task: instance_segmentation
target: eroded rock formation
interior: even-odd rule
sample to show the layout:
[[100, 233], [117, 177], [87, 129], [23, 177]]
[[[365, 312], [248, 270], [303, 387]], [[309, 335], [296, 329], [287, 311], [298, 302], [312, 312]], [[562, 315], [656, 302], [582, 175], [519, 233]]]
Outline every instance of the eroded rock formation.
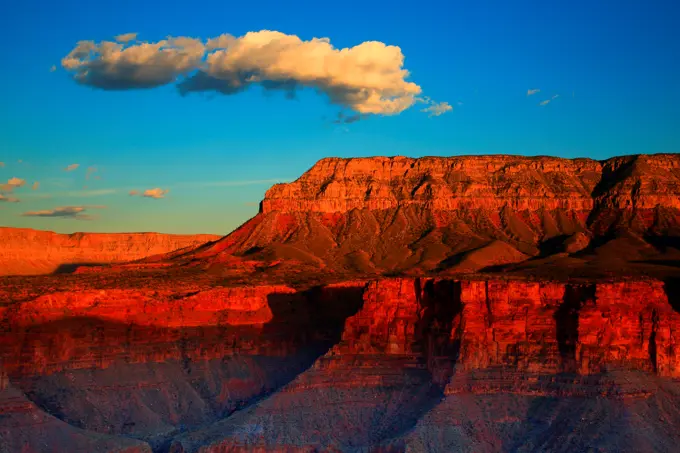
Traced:
[[131, 261], [157, 254], [162, 254], [179, 249], [191, 248], [220, 238], [215, 235], [177, 235], [153, 233], [87, 233], [59, 234], [49, 231], [42, 231], [24, 228], [0, 227], [0, 275], [27, 275], [44, 274], [57, 271], [70, 272], [79, 264], [96, 264]]
[[640, 155], [613, 158], [605, 161], [543, 157], [497, 156], [433, 157], [422, 158], [388, 157], [344, 159], [334, 158], [322, 159], [296, 181], [273, 186], [265, 195], [260, 214], [220, 241], [177, 258], [179, 262], [210, 263], [232, 263], [239, 260], [296, 262], [299, 266], [324, 267], [337, 272], [372, 274], [388, 272], [473, 272], [493, 267], [553, 256], [562, 260], [552, 267], [566, 267], [565, 256], [579, 254], [605, 260], [614, 272], [622, 267], [614, 262], [622, 257], [603, 245], [612, 243], [611, 249], [628, 250], [623, 260], [656, 260], [666, 253], [680, 255], [680, 157], [676, 155]]

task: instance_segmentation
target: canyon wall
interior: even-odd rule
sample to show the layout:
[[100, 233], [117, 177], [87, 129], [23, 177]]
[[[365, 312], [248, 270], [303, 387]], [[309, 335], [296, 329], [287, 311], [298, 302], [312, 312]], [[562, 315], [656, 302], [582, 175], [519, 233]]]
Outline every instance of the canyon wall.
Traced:
[[[668, 154], [617, 157], [603, 161], [546, 157], [498, 156], [426, 157], [417, 159], [404, 157], [340, 158], [322, 159], [294, 182], [275, 185], [267, 191], [258, 215], [221, 240], [181, 257], [177, 261], [199, 263], [232, 263], [236, 256], [249, 261], [294, 263], [309, 272], [322, 267], [351, 274], [408, 273], [415, 276], [431, 272], [475, 272], [501, 265], [520, 263], [536, 257], [579, 255], [580, 261], [547, 263], [558, 273], [596, 257], [602, 261], [581, 273], [610, 269], [624, 275], [636, 275], [644, 271], [623, 266], [620, 262], [668, 259], [680, 257], [680, 156]], [[583, 262], [584, 252], [590, 253]]]
[[[637, 369], [665, 376], [680, 377], [680, 350], [677, 346], [680, 317], [677, 284], [650, 279], [593, 283], [537, 282], [505, 280], [462, 280], [443, 278], [385, 278], [367, 283], [359, 281], [318, 287], [303, 291], [284, 286], [222, 288], [186, 293], [131, 290], [109, 290], [53, 293], [15, 304], [1, 312], [3, 324], [18, 329], [73, 318], [91, 318], [150, 328], [249, 327], [290, 333], [297, 326], [345, 324], [335, 327], [343, 332], [330, 354], [362, 356], [381, 354], [420, 357], [430, 369], [443, 359], [458, 369], [467, 371], [498, 366], [530, 372], [551, 373], [569, 372], [583, 374], [599, 373], [610, 367]], [[349, 312], [356, 312], [345, 321]]]
[[81, 233], [65, 234], [22, 228], [0, 227], [0, 275], [30, 275], [50, 273], [60, 270], [69, 271], [68, 267], [76, 264], [124, 262], [173, 251], [178, 249], [194, 247], [221, 238], [216, 235], [178, 235], [154, 233]]
[[268, 191], [262, 204], [262, 212], [347, 212], [353, 209], [381, 210], [412, 205], [422, 205], [434, 210], [451, 210], [477, 208], [499, 210], [506, 207], [516, 210], [556, 209], [583, 212], [588, 212], [601, 205], [621, 209], [635, 207], [639, 209], [651, 209], [658, 206], [680, 209], [680, 156], [669, 154], [655, 155], [624, 156], [601, 161], [586, 159], [567, 159], [551, 157], [495, 156], [430, 157], [418, 158], [392, 157], [352, 158], [348, 159], [332, 158], [322, 159], [295, 182], [275, 185]]

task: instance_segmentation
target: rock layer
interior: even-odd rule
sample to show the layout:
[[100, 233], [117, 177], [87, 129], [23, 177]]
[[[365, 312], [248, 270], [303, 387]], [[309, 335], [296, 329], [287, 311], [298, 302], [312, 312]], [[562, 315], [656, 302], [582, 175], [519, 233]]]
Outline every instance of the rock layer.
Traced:
[[[624, 274], [642, 273], [640, 266], [631, 271], [612, 261], [652, 261], [680, 255], [680, 156], [668, 154], [618, 157], [602, 161], [545, 157], [497, 156], [433, 157], [422, 158], [386, 157], [344, 159], [332, 158], [321, 160], [294, 182], [274, 185], [266, 194], [259, 214], [233, 233], [215, 243], [173, 259], [182, 263], [189, 261], [196, 265], [232, 263], [236, 261], [297, 263], [306, 272], [319, 267], [346, 273], [379, 274], [387, 272], [473, 272], [550, 256], [562, 261], [551, 264], [554, 269], [569, 267], [564, 258], [570, 255], [587, 258], [582, 264], [594, 257], [609, 263], [600, 265]], [[612, 249], [625, 250], [623, 254], [601, 247], [613, 241]]]
[[58, 234], [53, 232], [21, 228], [0, 227], [0, 275], [28, 275], [43, 274], [58, 271], [68, 272], [73, 270], [77, 264], [95, 264], [130, 261], [183, 248], [191, 248], [207, 242], [217, 240], [221, 236], [211, 235], [177, 235], [153, 233], [86, 233]]

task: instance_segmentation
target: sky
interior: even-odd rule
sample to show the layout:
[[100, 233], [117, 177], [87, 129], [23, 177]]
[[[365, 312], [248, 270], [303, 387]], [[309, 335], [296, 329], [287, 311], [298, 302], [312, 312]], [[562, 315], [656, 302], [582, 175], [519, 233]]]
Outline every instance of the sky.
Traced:
[[436, 156], [487, 154], [549, 155], [603, 159], [616, 155], [680, 151], [680, 5], [673, 1], [592, 0], [514, 1], [503, 0], [402, 2], [388, 1], [300, 2], [231, 2], [207, 0], [199, 3], [148, 1], [103, 2], [26, 0], [5, 4], [0, 22], [0, 163], [0, 225], [57, 231], [203, 233], [226, 234], [255, 214], [266, 190], [274, 183], [294, 180], [321, 158], [381, 155]]

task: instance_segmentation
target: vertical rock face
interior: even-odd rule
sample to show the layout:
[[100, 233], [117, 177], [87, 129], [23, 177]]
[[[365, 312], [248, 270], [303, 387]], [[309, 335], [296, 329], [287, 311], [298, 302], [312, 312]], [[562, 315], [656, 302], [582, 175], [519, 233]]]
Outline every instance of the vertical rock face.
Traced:
[[[642, 370], [665, 376], [680, 377], [680, 351], [676, 346], [675, 332], [680, 326], [680, 315], [668, 300], [663, 281], [639, 281], [591, 284], [576, 284], [490, 280], [468, 281], [417, 279], [384, 279], [370, 283], [364, 294], [364, 304], [359, 313], [347, 319], [341, 343], [332, 350], [337, 354], [364, 354], [419, 355], [425, 363], [447, 354], [460, 371], [499, 367], [534, 373], [577, 372], [583, 374], [601, 373], [612, 367]], [[447, 331], [443, 344], [441, 330]]]
[[523, 370], [553, 372], [559, 369], [558, 345], [555, 313], [563, 298], [565, 285], [515, 282], [489, 281], [463, 282], [462, 300], [463, 306], [463, 346], [460, 358], [460, 364], [463, 369], [474, 369], [497, 365], [508, 366]]
[[578, 335], [579, 339], [576, 352], [580, 372], [585, 374], [602, 371], [603, 366], [611, 365], [650, 371], [662, 376], [680, 377], [680, 351], [677, 346], [677, 330], [680, 325], [680, 314], [673, 309], [664, 291], [664, 284], [660, 282], [598, 284], [595, 299], [586, 302], [579, 311]]
[[598, 182], [602, 164], [588, 159], [571, 160], [545, 157], [531, 158], [515, 156], [467, 156], [463, 157], [429, 157], [417, 159], [402, 157], [383, 157], [344, 159], [334, 158], [322, 159], [294, 183], [276, 185], [267, 192], [262, 207], [264, 213], [275, 211], [292, 212], [345, 212], [355, 209], [381, 210], [412, 205], [426, 205], [435, 210], [447, 210], [482, 207], [496, 210], [504, 206], [519, 210], [540, 208], [585, 211], [592, 209], [593, 201], [590, 194]]
[[[233, 233], [212, 245], [178, 258], [184, 262], [191, 259], [211, 263], [225, 263], [237, 256], [252, 260], [292, 262], [308, 265], [307, 271], [321, 266], [353, 274], [383, 274], [387, 271], [421, 275], [426, 272], [472, 272], [525, 261], [531, 257], [578, 253], [624, 237], [625, 246], [647, 257], [666, 253], [668, 246], [677, 248], [680, 238], [680, 156], [668, 154], [627, 156], [601, 161], [544, 157], [502, 156], [430, 157], [417, 159], [402, 157], [381, 157], [348, 159], [330, 158], [321, 160], [294, 182], [274, 185], [266, 194], [259, 214]], [[604, 250], [603, 254], [618, 260], [636, 259]]]

